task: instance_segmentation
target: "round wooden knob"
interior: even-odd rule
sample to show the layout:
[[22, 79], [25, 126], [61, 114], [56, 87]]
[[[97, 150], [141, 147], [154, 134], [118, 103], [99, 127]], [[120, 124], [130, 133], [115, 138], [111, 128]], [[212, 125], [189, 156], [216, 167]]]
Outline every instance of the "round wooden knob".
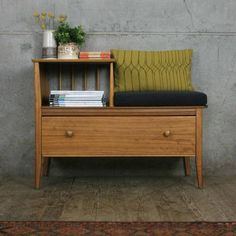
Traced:
[[165, 137], [169, 137], [171, 133], [172, 132], [168, 130], [163, 133], [163, 134]]
[[65, 133], [67, 137], [72, 137], [73, 135], [73, 131], [68, 131], [70, 130], [66, 131]]

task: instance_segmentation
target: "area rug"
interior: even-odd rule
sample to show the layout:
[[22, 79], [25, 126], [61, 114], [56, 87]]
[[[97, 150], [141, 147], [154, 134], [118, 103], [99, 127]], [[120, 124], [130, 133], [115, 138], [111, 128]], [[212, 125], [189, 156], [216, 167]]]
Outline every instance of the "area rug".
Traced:
[[236, 236], [236, 222], [226, 223], [216, 223], [202, 222], [182, 223], [160, 222], [42, 222], [22, 222], [19, 221], [15, 222], [0, 222], [0, 235], [15, 236], [29, 236], [33, 235], [48, 236], [114, 236], [193, 236], [197, 235], [204, 236]]

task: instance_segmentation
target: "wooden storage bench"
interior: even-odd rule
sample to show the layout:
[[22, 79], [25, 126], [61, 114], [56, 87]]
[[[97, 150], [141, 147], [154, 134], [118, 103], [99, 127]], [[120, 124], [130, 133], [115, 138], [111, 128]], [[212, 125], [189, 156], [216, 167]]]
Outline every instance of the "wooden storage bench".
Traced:
[[[35, 90], [35, 102], [36, 136], [35, 140], [36, 150], [35, 187], [39, 189], [42, 171], [47, 174], [51, 157], [81, 157], [85, 158], [94, 157], [141, 157], [145, 158], [152, 157], [180, 157], [184, 160], [186, 176], [190, 174], [190, 158], [195, 158], [196, 163], [198, 187], [203, 188], [202, 165], [202, 111], [205, 106], [192, 106], [132, 107], [114, 107], [114, 94], [113, 59], [103, 60], [61, 60], [55, 59], [51, 60], [35, 59], [34, 64]], [[108, 107], [100, 108], [61, 108], [51, 107], [45, 102], [48, 98], [50, 89], [49, 86], [49, 73], [51, 66], [59, 66], [64, 64], [77, 66], [78, 64], [84, 66], [89, 64], [106, 66], [109, 70], [110, 94]], [[59, 74], [59, 84], [61, 79]], [[73, 85], [73, 75], [71, 78]]]

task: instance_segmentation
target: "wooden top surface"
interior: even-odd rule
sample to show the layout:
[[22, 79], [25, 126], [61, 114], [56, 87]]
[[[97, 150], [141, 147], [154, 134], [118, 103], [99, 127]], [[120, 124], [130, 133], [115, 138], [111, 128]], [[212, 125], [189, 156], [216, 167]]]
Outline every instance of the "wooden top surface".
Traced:
[[196, 109], [203, 108], [205, 107], [202, 107], [167, 107], [107, 107], [99, 108], [93, 107], [95, 108], [87, 107], [78, 108], [66, 107], [55, 107], [43, 106], [42, 109], [42, 115], [45, 116], [112, 116], [116, 115], [121, 116], [137, 116], [144, 115], [142, 116], [163, 115], [195, 115], [196, 113]]
[[85, 59], [51, 59], [35, 58], [37, 59], [32, 59], [32, 62], [35, 63], [110, 63], [115, 62], [115, 59]]

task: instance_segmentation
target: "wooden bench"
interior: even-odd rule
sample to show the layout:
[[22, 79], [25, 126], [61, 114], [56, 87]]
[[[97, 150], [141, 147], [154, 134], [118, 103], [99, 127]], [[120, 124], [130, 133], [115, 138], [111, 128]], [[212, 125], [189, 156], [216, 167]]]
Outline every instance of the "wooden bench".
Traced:
[[[79, 157], [83, 158], [96, 157], [105, 157], [109, 158], [116, 157], [140, 157], [144, 158], [153, 157], [178, 157], [184, 159], [185, 174], [190, 176], [190, 158], [195, 158], [197, 174], [197, 180], [199, 189], [203, 187], [202, 165], [202, 113], [204, 106], [173, 106], [151, 107], [120, 107], [114, 106], [114, 82], [113, 59], [103, 60], [61, 60], [55, 59], [51, 60], [35, 59], [34, 64], [35, 92], [35, 108], [36, 128], [35, 145], [36, 149], [35, 182], [35, 187], [39, 189], [42, 171], [44, 165], [44, 175], [48, 174], [50, 158], [55, 157]], [[49, 86], [49, 74], [51, 66], [55, 65], [68, 64], [75, 66], [79, 64], [85, 65], [88, 64], [108, 66], [109, 72], [110, 89], [109, 106], [102, 108], [57, 108], [48, 106], [45, 102], [48, 98], [50, 89]], [[72, 75], [71, 80], [74, 79]]]

